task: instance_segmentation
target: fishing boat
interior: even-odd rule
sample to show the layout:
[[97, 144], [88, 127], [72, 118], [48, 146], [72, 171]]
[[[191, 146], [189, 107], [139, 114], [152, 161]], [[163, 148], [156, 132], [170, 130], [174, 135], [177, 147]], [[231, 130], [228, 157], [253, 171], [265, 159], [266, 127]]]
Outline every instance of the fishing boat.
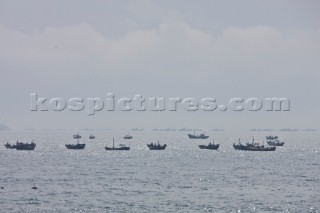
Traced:
[[119, 147], [114, 147], [114, 137], [113, 140], [113, 146], [111, 147], [105, 147], [106, 150], [118, 150], [116, 151], [127, 150], [125, 151], [130, 150], [130, 144], [129, 142], [129, 147], [125, 146], [124, 144], [120, 144]]
[[199, 145], [199, 148], [202, 149], [217, 150], [219, 148], [219, 144], [215, 144], [213, 140], [212, 144], [211, 142], [207, 145]]
[[193, 136], [192, 134], [188, 134], [189, 139], [206, 139], [210, 137], [207, 135], [204, 134], [206, 133], [202, 133], [198, 135], [195, 134], [195, 130]]
[[281, 142], [278, 140], [274, 141], [267, 141], [268, 145], [273, 146], [283, 146], [284, 144], [284, 142]]
[[89, 139], [95, 139], [95, 137], [92, 133], [89, 137]]
[[278, 138], [278, 136], [274, 136], [270, 135], [271, 136], [266, 136], [266, 139], [269, 140], [277, 140]]
[[8, 141], [5, 145], [6, 148], [9, 149], [16, 149], [16, 144], [10, 144]]
[[148, 144], [147, 145], [150, 150], [164, 150], [165, 149], [167, 145], [166, 144], [162, 145], [159, 144], [159, 140], [157, 145], [156, 143], [152, 144], [154, 143]]
[[124, 139], [132, 139], [134, 137], [128, 134], [125, 136], [124, 135]]
[[280, 142], [278, 139], [278, 136], [266, 136], [267, 141], [268, 145], [273, 146], [283, 146], [284, 144], [284, 142]]
[[235, 144], [234, 142], [233, 146], [235, 150], [253, 151], [275, 151], [276, 149], [276, 147], [274, 146], [270, 147], [266, 147], [263, 145], [258, 144], [260, 143], [255, 143], [254, 141], [254, 137], [251, 143], [247, 142], [245, 145], [240, 142], [240, 137], [239, 140], [238, 144]]
[[77, 144], [65, 144], [65, 145], [67, 149], [84, 149], [86, 145], [87, 144], [80, 144], [78, 139]]
[[82, 136], [78, 133], [79, 134], [74, 134], [73, 137], [75, 139], [80, 139], [81, 137]]
[[15, 146], [17, 147], [14, 147], [18, 150], [34, 150], [36, 146], [36, 145], [33, 140], [31, 143], [27, 143], [17, 142]]

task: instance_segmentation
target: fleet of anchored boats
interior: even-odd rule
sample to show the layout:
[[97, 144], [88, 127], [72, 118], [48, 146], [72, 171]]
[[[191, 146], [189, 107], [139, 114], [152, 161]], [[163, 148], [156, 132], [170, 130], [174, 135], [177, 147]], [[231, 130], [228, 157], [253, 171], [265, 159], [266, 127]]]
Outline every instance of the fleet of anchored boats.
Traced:
[[[248, 142], [244, 144], [239, 140], [237, 144], [235, 142], [232, 147], [236, 150], [253, 151], [275, 151], [277, 146], [283, 146], [285, 142], [281, 142], [278, 140], [278, 136], [266, 136], [268, 146], [266, 146], [262, 143], [255, 142], [254, 137], [251, 142]], [[6, 143], [5, 146], [7, 149], [26, 150], [34, 150], [36, 146], [33, 140], [31, 143], [23, 143], [18, 141], [13, 144]], [[80, 133], [73, 135], [73, 139], [77, 139], [77, 143], [73, 144], [65, 144], [67, 149], [76, 149], [74, 150], [84, 149], [86, 145], [85, 143], [80, 143], [78, 139], [82, 139]], [[109, 150], [124, 151], [130, 150], [130, 140], [129, 142], [129, 146], [123, 145], [125, 144], [120, 144], [118, 148], [114, 146], [114, 137], [112, 147], [105, 147], [105, 149], [109, 151]], [[150, 150], [164, 150], [167, 146], [166, 144], [162, 145], [159, 142], [155, 143], [146, 144]], [[219, 144], [217, 144], [213, 141], [206, 145], [199, 145], [199, 148], [202, 149], [216, 150], [219, 148]], [[198, 135], [194, 134], [188, 134], [189, 139], [206, 139], [210, 137], [204, 133]], [[124, 139], [131, 139], [134, 137], [129, 135], [124, 136]], [[95, 135], [90, 135], [88, 139], [95, 139]]]

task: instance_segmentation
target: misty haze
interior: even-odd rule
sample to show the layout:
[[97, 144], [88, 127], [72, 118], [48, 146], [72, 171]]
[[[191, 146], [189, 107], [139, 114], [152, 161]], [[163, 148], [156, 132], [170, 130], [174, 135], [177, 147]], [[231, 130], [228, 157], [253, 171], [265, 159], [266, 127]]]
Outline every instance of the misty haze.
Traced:
[[0, 212], [314, 212], [319, 212], [320, 110], [320, 2], [316, 0], [304, 1], [295, 0], [191, 1], [117, 0], [39, 1], [0, 0]]

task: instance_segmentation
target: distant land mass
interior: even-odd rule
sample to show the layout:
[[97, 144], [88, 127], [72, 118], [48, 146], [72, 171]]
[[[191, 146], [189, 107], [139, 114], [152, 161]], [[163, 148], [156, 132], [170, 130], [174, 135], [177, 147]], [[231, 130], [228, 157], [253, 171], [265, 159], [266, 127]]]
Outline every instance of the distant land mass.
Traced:
[[280, 131], [298, 131], [298, 129], [284, 128], [285, 129], [280, 129]]
[[155, 128], [151, 131], [176, 131], [176, 129], [174, 128], [165, 128], [161, 129], [163, 128], [157, 129], [159, 128]]
[[144, 129], [142, 128], [132, 128], [131, 131], [144, 131]]
[[177, 131], [202, 131], [202, 129], [197, 129], [187, 128], [183, 127], [185, 128], [181, 128]]
[[69, 129], [65, 128], [67, 129], [59, 128], [45, 128], [41, 130], [44, 131], [68, 131], [83, 132], [90, 131], [88, 132], [93, 131], [111, 131], [114, 129], [110, 128], [97, 128], [99, 129], [89, 128], [75, 129], [71, 128]]
[[304, 131], [317, 131], [317, 129], [304, 129]]
[[264, 129], [260, 129], [252, 128], [254, 129], [250, 129], [250, 131], [273, 131], [275, 130], [268, 128]]
[[226, 131], [224, 129], [220, 128], [216, 128], [212, 129], [212, 131]]
[[3, 124], [0, 124], [0, 131], [6, 131], [13, 130], [11, 128]]
[[44, 128], [40, 130], [43, 131], [75, 131], [75, 130], [71, 128], [71, 129], [56, 128]]
[[85, 128], [81, 129], [81, 131], [93, 131], [95, 129], [89, 128]]

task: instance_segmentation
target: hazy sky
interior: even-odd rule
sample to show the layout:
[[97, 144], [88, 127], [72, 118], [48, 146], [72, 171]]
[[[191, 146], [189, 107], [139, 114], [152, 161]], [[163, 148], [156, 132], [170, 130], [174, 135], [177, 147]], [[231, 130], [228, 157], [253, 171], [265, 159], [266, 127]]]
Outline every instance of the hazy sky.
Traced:
[[[320, 128], [320, 12], [320, 1], [271, 0], [259, 1], [254, 0], [214, 1], [210, 0], [196, 1], [147, 1], [100, 1], [96, 0], [84, 1], [52, 1], [32, 0], [26, 1], [0, 0], [0, 122], [5, 123], [15, 129], [32, 128], [105, 128], [124, 129], [134, 127], [139, 127], [147, 129], [168, 127], [213, 128], [239, 129], [258, 128]], [[182, 110], [175, 112], [115, 112], [101, 111], [90, 117], [86, 112], [30, 112], [30, 94], [35, 92], [40, 96], [49, 98], [96, 97], [105, 98], [108, 92], [113, 92], [117, 98], [141, 94], [145, 97], [194, 97], [200, 99], [204, 97], [212, 97], [227, 105], [229, 99], [235, 97], [251, 98], [286, 97], [291, 100], [291, 110], [287, 112], [241, 112], [221, 111], [205, 112], [186, 112]]]

